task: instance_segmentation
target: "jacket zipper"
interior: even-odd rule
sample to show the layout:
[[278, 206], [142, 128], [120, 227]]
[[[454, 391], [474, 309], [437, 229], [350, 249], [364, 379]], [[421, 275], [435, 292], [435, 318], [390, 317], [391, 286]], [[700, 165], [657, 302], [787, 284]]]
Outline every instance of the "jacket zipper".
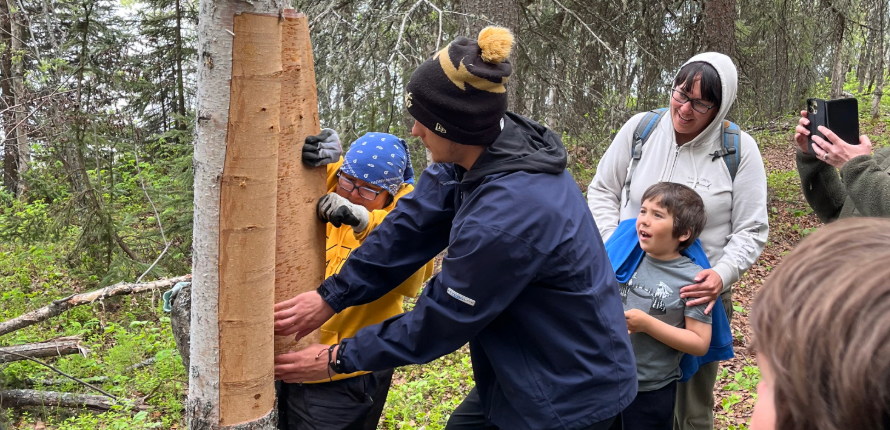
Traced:
[[672, 181], [673, 174], [676, 167], [679, 154], [681, 147], [677, 146], [675, 151], [674, 158], [669, 174], [667, 181]]

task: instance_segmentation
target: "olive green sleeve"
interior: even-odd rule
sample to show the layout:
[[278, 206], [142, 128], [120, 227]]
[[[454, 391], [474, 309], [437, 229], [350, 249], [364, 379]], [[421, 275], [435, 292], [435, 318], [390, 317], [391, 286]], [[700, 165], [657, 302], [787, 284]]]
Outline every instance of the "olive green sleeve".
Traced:
[[847, 192], [836, 169], [832, 166], [820, 160], [816, 157], [797, 150], [796, 159], [798, 171], [804, 196], [819, 218], [825, 223], [837, 220], [847, 196]]
[[841, 178], [851, 199], [860, 213], [867, 217], [890, 217], [890, 174], [884, 170], [888, 167], [890, 148], [883, 148], [876, 152], [874, 156], [864, 155], [856, 157], [848, 161], [841, 169]]

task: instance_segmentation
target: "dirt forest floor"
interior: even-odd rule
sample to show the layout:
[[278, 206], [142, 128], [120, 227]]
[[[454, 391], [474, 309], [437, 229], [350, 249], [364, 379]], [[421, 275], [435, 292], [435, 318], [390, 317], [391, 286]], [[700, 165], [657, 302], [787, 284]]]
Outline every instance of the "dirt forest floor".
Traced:
[[751, 415], [756, 398], [756, 385], [759, 380], [756, 355], [748, 348], [751, 338], [748, 315], [757, 292], [770, 272], [800, 239], [822, 224], [808, 207], [800, 191], [794, 160], [795, 150], [791, 140], [787, 138], [761, 148], [768, 179], [770, 203], [770, 232], [768, 242], [760, 258], [734, 287], [733, 296], [734, 313], [731, 325], [734, 338], [735, 358], [721, 363], [721, 375], [715, 390], [715, 428], [744, 429]]

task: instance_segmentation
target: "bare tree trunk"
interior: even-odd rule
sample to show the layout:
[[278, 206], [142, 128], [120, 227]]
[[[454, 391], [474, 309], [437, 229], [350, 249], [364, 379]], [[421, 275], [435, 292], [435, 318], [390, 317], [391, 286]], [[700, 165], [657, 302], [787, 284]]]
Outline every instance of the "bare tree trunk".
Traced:
[[191, 303], [191, 285], [186, 285], [176, 294], [171, 297], [171, 330], [185, 369], [190, 369], [190, 335]]
[[[12, 54], [10, 37], [11, 31], [11, 21], [7, 3], [0, 1], [0, 42], [5, 48], [0, 55], [0, 74], [2, 78], [0, 82], [0, 92], [2, 92], [2, 104], [4, 108], [15, 105], [15, 99], [12, 88], [12, 80], [6, 78], [12, 75]], [[2, 113], [2, 118], [4, 129], [4, 152], [3, 185], [10, 193], [15, 194], [18, 187], [17, 155], [15, 133], [15, 120], [13, 111], [9, 110]]]
[[735, 49], [735, 36], [736, 0], [710, 0], [704, 2], [705, 24], [705, 28], [708, 50], [712, 51], [721, 52], [733, 58]]
[[8, 76], [12, 81], [15, 108], [13, 112], [15, 141], [16, 167], [18, 178], [16, 185], [16, 197], [22, 196], [26, 189], [26, 184], [23, 176], [28, 170], [31, 161], [30, 150], [25, 131], [25, 105], [26, 100], [23, 76], [23, 61], [24, 48], [22, 39], [24, 35], [23, 27], [20, 16], [21, 12], [13, 0], [7, 0], [7, 8], [10, 12], [16, 9], [17, 13], [11, 13], [9, 18], [11, 30], [10, 42], [13, 56], [12, 61], [11, 74]]
[[[194, 203], [193, 282], [191, 288], [191, 306], [189, 392], [186, 407], [186, 419], [190, 430], [219, 429], [275, 429], [276, 421], [272, 375], [273, 348], [274, 258], [276, 189], [280, 80], [272, 77], [281, 71], [281, 49], [279, 11], [286, 5], [278, 0], [233, 1], [229, 0], [201, 0], [199, 6], [197, 91], [198, 113], [194, 154]], [[254, 54], [253, 63], [237, 57], [249, 44]], [[252, 265], [254, 279], [249, 281], [236, 271]], [[259, 156], [251, 166], [244, 157]], [[261, 18], [248, 13], [269, 14]]]
[[880, 105], [883, 92], [884, 78], [884, 66], [885, 62], [884, 58], [885, 54], [884, 49], [884, 34], [886, 19], [886, 1], [881, 1], [876, 13], [881, 16], [878, 20], [878, 28], [874, 31], [877, 33], [875, 50], [877, 58], [875, 59], [876, 65], [874, 75], [876, 78], [876, 86], [872, 96], [871, 117], [876, 118], [880, 116]]
[[[869, 75], [871, 74], [871, 59], [875, 44], [875, 39], [877, 32], [875, 27], [879, 25], [878, 21], [881, 7], [874, 4], [876, 2], [869, 2], [866, 6], [866, 21], [872, 28], [865, 29], [867, 35], [861, 46], [857, 70], [858, 92], [862, 92]], [[878, 0], [879, 3], [884, 0]]]
[[841, 98], [843, 92], [845, 77], [845, 73], [843, 51], [843, 44], [846, 25], [845, 18], [841, 12], [835, 9], [831, 9], [836, 21], [833, 44], [834, 46], [834, 59], [832, 71], [832, 82], [830, 96], [831, 99]]
[[176, 22], [175, 35], [175, 52], [177, 88], [176, 113], [181, 117], [176, 119], [176, 128], [179, 130], [185, 130], [185, 125], [182, 118], [186, 115], [182, 61], [182, 43], [181, 7], [180, 0], [176, 0], [175, 5]]

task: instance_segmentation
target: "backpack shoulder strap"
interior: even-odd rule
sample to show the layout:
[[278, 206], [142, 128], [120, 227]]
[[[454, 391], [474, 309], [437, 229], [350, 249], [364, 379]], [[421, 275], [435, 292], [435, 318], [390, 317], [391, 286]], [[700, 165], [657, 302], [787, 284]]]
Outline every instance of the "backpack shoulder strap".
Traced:
[[659, 108], [646, 113], [637, 126], [634, 132], [633, 137], [632, 158], [629, 165], [624, 186], [625, 194], [625, 205], [629, 202], [630, 186], [634, 172], [639, 161], [641, 159], [643, 146], [660, 120], [667, 110], [667, 108]]
[[741, 161], [740, 140], [740, 128], [734, 123], [724, 119], [723, 136], [723, 145], [721, 149], [710, 154], [713, 162], [719, 157], [722, 157], [729, 171], [732, 180], [734, 181]]

